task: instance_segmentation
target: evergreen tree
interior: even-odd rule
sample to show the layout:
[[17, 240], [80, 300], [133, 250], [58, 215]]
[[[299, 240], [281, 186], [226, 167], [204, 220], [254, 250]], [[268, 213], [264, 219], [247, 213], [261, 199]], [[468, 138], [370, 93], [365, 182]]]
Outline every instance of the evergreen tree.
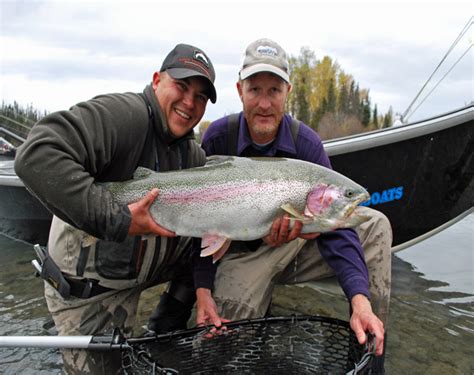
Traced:
[[373, 124], [374, 128], [378, 129], [379, 128], [378, 117], [378, 113], [377, 104], [374, 105], [374, 106], [372, 118], [373, 120]]
[[359, 106], [358, 105], [358, 99], [356, 102], [355, 97], [355, 83], [353, 80], [350, 85], [348, 101], [347, 112], [349, 114], [356, 114], [356, 106]]
[[338, 98], [337, 112], [342, 113], [346, 113], [348, 112], [349, 104], [349, 94], [348, 90], [347, 85], [341, 83]]
[[326, 101], [326, 105], [325, 112], [329, 112], [334, 113], [336, 110], [336, 97], [334, 84], [334, 80], [331, 78], [329, 82], [328, 92], [327, 94]]
[[391, 106], [390, 105], [389, 110], [385, 115], [383, 121], [383, 128], [387, 128], [392, 126], [393, 122], [393, 110]]
[[352, 102], [353, 113], [360, 119], [361, 110], [360, 101], [360, 94], [359, 85], [358, 83], [355, 85], [355, 89], [353, 93]]
[[361, 120], [362, 124], [366, 127], [370, 124], [371, 114], [370, 102], [368, 94], [366, 94], [362, 100], [361, 103]]
[[299, 90], [295, 93], [296, 99], [296, 111], [297, 115], [295, 117], [301, 121], [302, 121], [307, 124], [311, 122], [310, 114], [307, 90], [304, 85], [304, 78], [302, 87], [298, 89]]

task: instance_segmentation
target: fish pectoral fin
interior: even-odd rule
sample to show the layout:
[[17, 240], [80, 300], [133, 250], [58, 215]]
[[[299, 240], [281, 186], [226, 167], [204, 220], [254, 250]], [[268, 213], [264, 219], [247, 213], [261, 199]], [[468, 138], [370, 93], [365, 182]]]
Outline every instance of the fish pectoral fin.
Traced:
[[231, 240], [225, 237], [213, 234], [205, 234], [202, 238], [201, 247], [201, 251], [200, 256], [203, 257], [213, 255], [213, 261], [215, 262], [223, 256], [230, 246]]
[[142, 180], [147, 178], [151, 175], [155, 173], [153, 170], [143, 167], [139, 166], [135, 171], [133, 175], [133, 180]]
[[219, 250], [215, 253], [212, 255], [213, 259], [213, 263], [215, 263], [220, 259], [222, 258], [229, 248], [232, 241], [233, 240], [227, 239], [226, 240]]
[[297, 211], [290, 203], [286, 203], [281, 206], [282, 209], [291, 215], [295, 218], [303, 221], [308, 219], [306, 217]]
[[212, 155], [208, 157], [207, 156], [205, 166], [212, 166], [224, 163], [230, 161], [231, 161], [235, 158], [234, 157], [226, 155]]

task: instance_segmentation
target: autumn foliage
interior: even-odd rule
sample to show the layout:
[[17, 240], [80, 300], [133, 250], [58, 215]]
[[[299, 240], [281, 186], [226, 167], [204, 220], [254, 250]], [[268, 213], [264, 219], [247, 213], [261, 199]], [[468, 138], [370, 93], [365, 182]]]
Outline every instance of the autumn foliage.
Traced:
[[376, 105], [372, 108], [369, 96], [369, 90], [361, 88], [351, 75], [344, 72], [339, 65], [328, 56], [325, 56], [319, 61], [313, 52], [307, 48], [302, 48], [298, 57], [290, 56], [290, 78], [293, 88], [287, 103], [287, 111], [294, 117], [304, 122], [318, 132], [323, 140], [351, 135], [390, 126], [392, 122], [392, 110], [384, 115], [378, 114]]

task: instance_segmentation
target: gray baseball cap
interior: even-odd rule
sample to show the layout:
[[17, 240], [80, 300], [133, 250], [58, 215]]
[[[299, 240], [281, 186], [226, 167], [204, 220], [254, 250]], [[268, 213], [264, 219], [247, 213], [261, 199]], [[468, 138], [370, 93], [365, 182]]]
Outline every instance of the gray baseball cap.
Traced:
[[288, 60], [286, 53], [280, 45], [269, 39], [263, 38], [253, 42], [246, 48], [241, 69], [239, 73], [240, 80], [244, 80], [252, 75], [262, 72], [269, 72], [277, 75], [287, 82], [289, 83]]

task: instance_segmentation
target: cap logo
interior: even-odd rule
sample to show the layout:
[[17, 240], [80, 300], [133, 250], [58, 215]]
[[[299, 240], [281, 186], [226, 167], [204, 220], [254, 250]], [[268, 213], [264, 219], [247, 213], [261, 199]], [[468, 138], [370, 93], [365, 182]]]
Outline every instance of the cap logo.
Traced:
[[257, 48], [257, 53], [269, 56], [274, 57], [278, 56], [278, 50], [270, 46], [260, 46], [258, 47]]
[[209, 67], [209, 62], [207, 58], [203, 53], [199, 51], [195, 51], [194, 54], [194, 59], [199, 61], [203, 63], [208, 67]]

